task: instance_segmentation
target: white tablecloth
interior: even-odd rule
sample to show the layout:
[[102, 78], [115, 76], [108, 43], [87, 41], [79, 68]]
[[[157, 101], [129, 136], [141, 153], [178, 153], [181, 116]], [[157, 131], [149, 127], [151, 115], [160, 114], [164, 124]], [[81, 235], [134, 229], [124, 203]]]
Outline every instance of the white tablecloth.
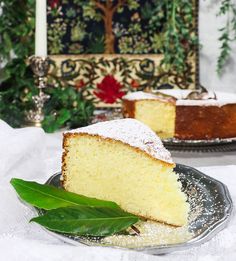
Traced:
[[[209, 261], [214, 260], [225, 261], [236, 260], [236, 219], [233, 217], [228, 227], [221, 232], [214, 238], [210, 241], [200, 246], [184, 251], [174, 252], [170, 254], [161, 256], [153, 256], [132, 251], [124, 251], [105, 248], [80, 246], [76, 247], [65, 243], [53, 237], [36, 224], [27, 222], [35, 215], [35, 212], [19, 202], [14, 191], [9, 182], [12, 177], [17, 177], [29, 180], [35, 180], [43, 183], [54, 173], [60, 170], [61, 160], [61, 134], [45, 134], [41, 129], [29, 128], [14, 130], [0, 120], [0, 260], [6, 261], [11, 260], [28, 260], [32, 261], [37, 260], [73, 260], [98, 261], [103, 260], [136, 261], [155, 260], [196, 261], [194, 260]], [[225, 166], [216, 166], [200, 167], [201, 171], [224, 182], [228, 187], [234, 201], [236, 201], [236, 165], [227, 165]], [[189, 165], [194, 158], [186, 157], [180, 155], [181, 162]], [[230, 153], [230, 160], [235, 159], [235, 155]], [[214, 161], [217, 165], [219, 154]], [[210, 153], [206, 156], [210, 158]]]

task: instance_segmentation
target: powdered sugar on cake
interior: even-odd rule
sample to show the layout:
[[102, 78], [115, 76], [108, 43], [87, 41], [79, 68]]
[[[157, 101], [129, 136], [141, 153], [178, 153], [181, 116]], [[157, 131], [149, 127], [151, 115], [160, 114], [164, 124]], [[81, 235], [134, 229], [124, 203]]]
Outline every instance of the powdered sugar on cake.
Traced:
[[136, 92], [128, 93], [127, 95], [123, 96], [123, 99], [132, 100], [137, 100], [148, 99], [153, 100], [153, 99], [155, 100], [159, 98], [155, 95], [155, 94], [143, 92], [141, 91]]
[[[174, 97], [176, 100], [176, 106], [216, 106], [220, 107], [229, 104], [235, 104], [236, 102], [236, 94], [223, 92], [215, 92], [217, 100], [211, 98], [215, 97], [213, 92], [209, 92], [208, 97], [209, 95], [209, 99], [199, 100], [194, 100], [186, 99], [187, 95], [193, 90], [158, 90], [158, 92]], [[153, 94], [139, 91], [140, 92], [136, 92], [130, 93], [123, 97], [123, 99], [134, 101], [132, 100], [144, 100], [148, 99], [151, 100], [155, 100], [159, 99], [158, 95]]]
[[158, 136], [148, 127], [142, 123], [134, 119], [128, 119], [115, 120], [98, 123], [85, 127], [79, 128], [66, 133], [85, 133], [93, 135], [98, 135], [105, 138], [109, 138], [120, 141], [133, 147], [138, 148], [143, 151], [144, 151], [153, 157], [162, 161], [169, 163], [173, 163], [170, 152], [163, 146], [162, 142]]

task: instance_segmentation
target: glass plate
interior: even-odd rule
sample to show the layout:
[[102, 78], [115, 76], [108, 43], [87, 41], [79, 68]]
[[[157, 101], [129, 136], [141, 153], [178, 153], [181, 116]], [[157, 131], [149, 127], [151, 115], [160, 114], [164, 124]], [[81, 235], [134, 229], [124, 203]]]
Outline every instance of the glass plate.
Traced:
[[219, 138], [208, 140], [181, 140], [174, 138], [170, 138], [168, 139], [162, 139], [162, 141], [166, 148], [170, 150], [181, 151], [205, 152], [217, 152], [232, 151], [236, 151], [236, 138], [231, 138], [219, 139]]
[[[183, 242], [171, 244], [155, 244], [155, 243], [139, 246], [135, 243], [131, 245], [121, 247], [116, 244], [108, 243], [104, 242], [104, 238], [84, 237], [62, 234], [49, 231], [48, 232], [64, 241], [74, 245], [83, 244], [91, 246], [100, 246], [117, 248], [122, 249], [131, 249], [151, 254], [165, 254], [174, 251], [188, 249], [191, 247], [199, 245], [209, 240], [221, 230], [226, 227], [232, 213], [233, 206], [231, 197], [227, 188], [223, 183], [210, 177], [191, 167], [180, 164], [177, 164], [175, 170], [179, 174], [183, 189], [187, 196], [191, 207], [190, 221], [188, 229], [192, 236], [187, 240]], [[57, 173], [50, 178], [46, 183], [56, 187], [61, 188], [60, 178], [61, 174]], [[138, 241], [139, 236], [135, 234], [132, 238], [133, 242]], [[39, 216], [43, 214], [43, 210], [37, 209]]]
[[222, 139], [218, 138], [209, 140], [182, 140], [175, 138], [170, 138], [166, 139], [162, 139], [163, 143], [167, 144], [183, 146], [183, 145], [188, 146], [207, 146], [212, 145], [227, 144], [231, 143], [235, 141], [236, 141], [236, 138], [226, 138]]

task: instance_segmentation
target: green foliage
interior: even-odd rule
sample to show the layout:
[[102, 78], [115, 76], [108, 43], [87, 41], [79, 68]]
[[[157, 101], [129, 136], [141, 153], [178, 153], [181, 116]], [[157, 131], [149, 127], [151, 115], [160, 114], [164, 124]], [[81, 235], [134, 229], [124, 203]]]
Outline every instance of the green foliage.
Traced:
[[132, 10], [136, 10], [139, 6], [139, 5], [138, 1], [134, 0], [127, 0], [127, 4], [129, 9]]
[[86, 236], [106, 236], [113, 235], [118, 232], [122, 231], [126, 229], [139, 221], [139, 218], [133, 215], [123, 211], [118, 208], [98, 207], [78, 206], [76, 207], [72, 207], [60, 208], [48, 211], [45, 215], [41, 216], [31, 219], [31, 221], [35, 222], [45, 227], [50, 230], [58, 232], [63, 233]]
[[70, 128], [74, 128], [84, 126], [88, 124], [88, 119], [93, 115], [94, 107], [92, 100], [88, 100], [84, 98], [83, 91], [79, 91], [75, 90], [73, 86], [65, 86], [67, 87], [53, 88], [49, 89], [47, 92], [51, 95], [51, 99], [46, 103], [45, 110], [46, 116], [43, 125], [44, 129], [48, 132], [53, 132], [58, 129], [62, 126], [67, 126]]
[[194, 1], [184, 0], [174, 0], [170, 1], [166, 0], [162, 3], [166, 5], [167, 18], [167, 22], [164, 29], [163, 40], [163, 49], [164, 57], [162, 61], [162, 66], [163, 64], [165, 70], [173, 70], [180, 74], [186, 74], [186, 70], [188, 70], [188, 63], [186, 62], [189, 56], [196, 49], [197, 43], [197, 38], [194, 29], [193, 25], [195, 21], [194, 16]]
[[223, 27], [219, 29], [221, 35], [219, 38], [220, 44], [221, 42], [220, 53], [217, 62], [217, 71], [218, 75], [222, 75], [223, 69], [230, 57], [231, 51], [231, 44], [236, 41], [236, 4], [231, 0], [222, 0], [219, 13], [217, 14], [220, 16], [226, 16], [226, 23]]
[[0, 0], [0, 5], [2, 8], [2, 13], [0, 17], [0, 35], [3, 36], [0, 45], [0, 51], [1, 49], [0, 58], [2, 60], [9, 60], [13, 54], [19, 57], [27, 57], [33, 53], [33, 31], [35, 20], [34, 0], [13, 0], [9, 1], [5, 0]]
[[100, 21], [102, 18], [101, 14], [97, 12], [96, 11], [95, 5], [93, 1], [86, 1], [82, 2], [82, 0], [80, 4], [82, 5], [83, 11], [83, 15], [85, 19], [86, 20], [87, 20], [91, 19], [96, 21]]
[[[35, 0], [0, 0], [0, 5], [2, 8], [2, 13], [0, 17], [0, 34], [2, 38], [0, 42], [0, 61], [6, 65], [0, 71], [0, 118], [4, 120], [14, 127], [20, 127], [24, 125], [27, 112], [35, 107], [32, 101], [32, 96], [37, 94], [37, 89], [34, 83], [33, 74], [27, 63], [28, 57], [34, 54], [34, 38], [35, 16]], [[51, 132], [63, 127], [74, 127], [86, 125], [93, 112], [94, 108], [92, 100], [87, 99], [82, 90], [78, 90], [62, 81], [57, 80], [57, 85], [48, 90], [52, 98], [46, 103], [45, 110], [45, 119], [42, 125], [46, 131]], [[49, 31], [49, 39], [53, 38], [56, 45], [51, 47], [52, 51], [57, 51], [61, 49], [59, 40], [63, 32], [63, 26], [58, 25], [60, 35], [51, 35]], [[50, 83], [52, 76], [49, 76]]]
[[123, 211], [116, 203], [87, 197], [66, 191], [52, 186], [39, 184], [39, 183], [13, 178], [10, 182], [22, 200], [35, 207], [43, 209], [42, 212], [45, 214], [30, 220], [45, 227], [50, 230], [65, 233], [80, 235], [103, 236], [111, 235], [124, 230], [135, 223], [139, 221], [139, 218], [129, 213]]
[[85, 196], [66, 191], [49, 185], [45, 185], [30, 181], [26, 181], [21, 179], [13, 178], [10, 183], [14, 188], [21, 199], [33, 206], [41, 209], [48, 210], [65, 207], [70, 206], [88, 206], [99, 207], [120, 208], [116, 203], [109, 201], [99, 200], [94, 198], [90, 198]]

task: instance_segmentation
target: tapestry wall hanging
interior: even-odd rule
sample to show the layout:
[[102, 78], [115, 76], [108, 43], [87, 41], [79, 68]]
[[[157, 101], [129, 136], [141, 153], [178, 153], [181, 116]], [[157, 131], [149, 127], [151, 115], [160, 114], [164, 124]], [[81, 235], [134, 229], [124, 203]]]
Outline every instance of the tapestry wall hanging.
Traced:
[[185, 0], [162, 1], [150, 0], [61, 0], [48, 0], [48, 47], [52, 60], [50, 84], [55, 86], [59, 80], [65, 87], [72, 86], [77, 89], [83, 89], [87, 96], [91, 96], [99, 106], [110, 105], [117, 106], [120, 99], [126, 92], [149, 89], [163, 89], [170, 88], [193, 89], [198, 87], [198, 35], [197, 30], [198, 0], [189, 1]]

